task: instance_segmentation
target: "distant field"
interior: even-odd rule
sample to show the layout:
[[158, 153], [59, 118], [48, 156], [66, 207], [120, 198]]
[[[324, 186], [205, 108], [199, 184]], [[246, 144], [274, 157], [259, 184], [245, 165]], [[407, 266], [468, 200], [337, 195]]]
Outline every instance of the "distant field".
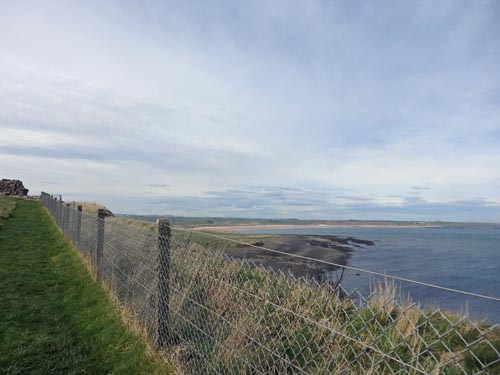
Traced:
[[292, 218], [276, 219], [250, 218], [235, 218], [213, 217], [191, 217], [160, 215], [137, 215], [119, 214], [118, 216], [131, 219], [152, 222], [159, 218], [167, 218], [176, 226], [186, 228], [217, 226], [259, 225], [323, 225], [356, 226], [433, 226], [447, 227], [477, 226], [500, 227], [498, 223], [449, 222], [441, 221], [403, 221], [381, 220], [304, 220]]
[[[15, 216], [5, 221], [0, 234], [0, 374], [169, 374], [166, 364], [158, 358], [147, 355], [147, 349], [141, 338], [129, 332], [122, 321], [118, 312], [103, 289], [95, 283], [81, 260], [60, 233], [39, 202], [18, 200]], [[0, 202], [3, 212], [5, 207], [12, 207], [13, 200], [2, 200]]]

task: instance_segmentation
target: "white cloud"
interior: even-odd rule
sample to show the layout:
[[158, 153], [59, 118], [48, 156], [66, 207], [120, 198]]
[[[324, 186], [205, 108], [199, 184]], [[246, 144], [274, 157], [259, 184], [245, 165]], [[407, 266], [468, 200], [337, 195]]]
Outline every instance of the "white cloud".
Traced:
[[[396, 216], [418, 214], [415, 205], [476, 201], [489, 205], [500, 200], [500, 107], [500, 74], [498, 66], [500, 28], [496, 21], [500, 9], [494, 3], [426, 2], [411, 5], [386, 2], [376, 5], [306, 0], [293, 2], [189, 3], [147, 1], [140, 4], [77, 2], [62, 5], [43, 1], [0, 5], [0, 155], [3, 174], [21, 176], [32, 189], [48, 190], [43, 181], [60, 181], [57, 191], [106, 198], [116, 195], [124, 208], [138, 211], [149, 195], [177, 200], [189, 197], [202, 208], [196, 212], [232, 213], [231, 208], [211, 199], [207, 191], [247, 190], [252, 186], [294, 186], [321, 198], [300, 206], [277, 200], [274, 214], [290, 216], [339, 215], [337, 208], [360, 207], [360, 202], [375, 207], [399, 208]], [[406, 196], [412, 186], [430, 186], [416, 194], [422, 200], [409, 205]], [[242, 214], [270, 214], [267, 210], [245, 205], [236, 211]], [[169, 190], [152, 189], [151, 184], [169, 184]], [[136, 196], [133, 207], [124, 203], [126, 197]], [[295, 200], [290, 189], [282, 193]], [[185, 213], [194, 212], [196, 208], [186, 206]], [[299, 194], [299, 198], [307, 202], [307, 194]]]

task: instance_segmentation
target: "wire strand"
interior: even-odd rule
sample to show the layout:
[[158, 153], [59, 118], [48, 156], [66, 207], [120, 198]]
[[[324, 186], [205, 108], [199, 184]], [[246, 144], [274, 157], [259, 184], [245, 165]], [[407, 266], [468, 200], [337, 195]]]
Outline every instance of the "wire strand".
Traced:
[[[355, 267], [343, 265], [336, 263], [314, 258], [296, 254], [292, 254], [282, 251], [268, 248], [229, 238], [215, 234], [199, 231], [194, 232], [240, 244], [263, 250], [292, 257], [313, 261], [338, 267], [374, 275], [411, 283], [434, 288], [455, 293], [481, 298], [491, 300], [496, 302], [500, 302], [500, 298], [456, 289], [433, 284], [420, 281], [373, 271], [363, 269]], [[175, 228], [175, 230], [186, 232], [191, 232], [193, 231], [179, 228]]]

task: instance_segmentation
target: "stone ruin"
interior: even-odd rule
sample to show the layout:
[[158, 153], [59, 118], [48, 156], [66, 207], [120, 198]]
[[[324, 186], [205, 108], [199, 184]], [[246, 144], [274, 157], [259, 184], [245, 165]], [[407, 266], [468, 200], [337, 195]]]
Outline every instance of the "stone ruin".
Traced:
[[3, 179], [1, 180], [0, 181], [0, 195], [26, 196], [27, 196], [29, 190], [24, 187], [22, 181], [18, 180]]

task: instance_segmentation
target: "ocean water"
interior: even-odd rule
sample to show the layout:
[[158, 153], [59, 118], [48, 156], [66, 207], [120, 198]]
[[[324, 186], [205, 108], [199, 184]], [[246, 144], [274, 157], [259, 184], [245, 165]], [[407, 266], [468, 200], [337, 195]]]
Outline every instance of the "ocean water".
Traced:
[[[364, 246], [353, 251], [347, 265], [363, 269], [451, 288], [500, 298], [500, 229], [484, 227], [436, 228], [371, 228], [348, 227], [344, 228], [304, 228], [249, 230], [240, 230], [241, 233], [262, 233], [352, 236], [357, 238], [376, 241], [374, 246]], [[410, 295], [413, 300], [424, 306], [468, 313], [475, 319], [484, 319], [490, 322], [500, 322], [500, 302], [450, 292], [406, 282], [397, 281], [396, 284], [403, 295]], [[366, 274], [349, 270], [344, 274], [342, 285], [349, 290], [357, 289], [365, 295], [369, 294], [375, 279]], [[337, 273], [326, 275], [335, 280]]]

